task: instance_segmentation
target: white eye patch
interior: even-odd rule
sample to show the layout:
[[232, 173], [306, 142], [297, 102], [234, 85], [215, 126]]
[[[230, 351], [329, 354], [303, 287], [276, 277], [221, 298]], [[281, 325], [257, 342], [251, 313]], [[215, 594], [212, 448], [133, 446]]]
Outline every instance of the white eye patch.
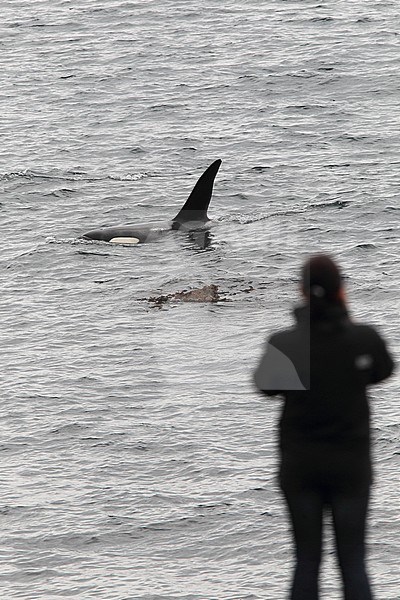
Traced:
[[136, 244], [140, 242], [139, 238], [133, 237], [115, 237], [110, 240], [110, 243], [121, 244]]

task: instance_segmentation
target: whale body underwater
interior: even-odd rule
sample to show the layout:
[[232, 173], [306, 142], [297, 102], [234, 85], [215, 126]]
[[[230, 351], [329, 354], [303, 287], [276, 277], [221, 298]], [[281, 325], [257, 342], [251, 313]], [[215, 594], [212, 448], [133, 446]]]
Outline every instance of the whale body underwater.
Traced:
[[105, 227], [89, 231], [83, 234], [83, 239], [125, 244], [137, 244], [151, 241], [158, 238], [164, 233], [173, 230], [180, 230], [192, 232], [202, 228], [210, 220], [207, 215], [207, 211], [211, 200], [213, 189], [214, 181], [222, 161], [218, 159], [211, 164], [205, 171], [198, 180], [188, 198], [178, 213], [172, 220], [158, 223], [152, 223], [132, 224], [117, 226]]

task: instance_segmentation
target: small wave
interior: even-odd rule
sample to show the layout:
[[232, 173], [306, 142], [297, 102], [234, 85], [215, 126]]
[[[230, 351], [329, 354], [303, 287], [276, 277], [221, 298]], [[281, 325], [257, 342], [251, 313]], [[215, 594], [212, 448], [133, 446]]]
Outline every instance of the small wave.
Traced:
[[377, 248], [376, 247], [376, 245], [372, 243], [365, 243], [361, 244], [357, 244], [356, 247], [356, 248], [368, 250]]
[[272, 215], [264, 213], [253, 215], [250, 216], [246, 214], [242, 214], [228, 215], [227, 217], [223, 217], [218, 220], [221, 222], [225, 222], [242, 224], [249, 224], [263, 220], [268, 218]]
[[259, 80], [259, 77], [256, 75], [251, 74], [247, 74], [238, 77], [239, 80]]
[[332, 208], [337, 208], [341, 209], [352, 203], [350, 201], [342, 200], [336, 199], [338, 200], [329, 201], [318, 203], [314, 203], [309, 206], [312, 208], [323, 208], [327, 207]]
[[322, 165], [326, 168], [332, 169], [339, 168], [344, 168], [342, 167], [348, 168], [352, 166], [351, 163], [330, 163], [332, 164], [328, 164]]
[[0, 180], [5, 181], [7, 181], [19, 178], [23, 178], [32, 179], [33, 177], [31, 173], [29, 170], [21, 170], [23, 171], [18, 171], [0, 174]]
[[373, 19], [371, 17], [365, 16], [363, 17], [361, 17], [356, 20], [356, 23], [366, 23], [373, 22]]
[[149, 177], [149, 174], [145, 172], [141, 173], [132, 174], [120, 175], [110, 175], [106, 177], [111, 180], [122, 181], [136, 181], [144, 178]]
[[288, 209], [284, 209], [266, 213], [264, 212], [250, 215], [246, 214], [235, 214], [219, 218], [218, 221], [221, 222], [237, 223], [242, 225], [254, 223], [275, 217], [295, 215], [301, 214], [313, 209], [332, 208], [342, 209], [352, 203], [349, 201], [336, 199], [336, 200], [317, 203], [313, 203], [307, 206], [299, 205], [295, 205]]
[[297, 105], [288, 105], [287, 108], [293, 110], [303, 110], [326, 109], [326, 106], [321, 104], [298, 104], [300, 105], [295, 104]]
[[273, 168], [270, 166], [263, 166], [259, 165], [261, 166], [256, 166], [252, 167], [252, 170], [258, 172], [265, 172], [263, 171]]
[[240, 200], [245, 202], [249, 200], [249, 198], [246, 194], [239, 192], [239, 193], [231, 195], [230, 198], [232, 198]]
[[[28, 169], [19, 171], [9, 172], [0, 174], [0, 181], [9, 181], [17, 179], [26, 179], [30, 180], [37, 179], [41, 179], [59, 181], [77, 181], [92, 182], [106, 180], [106, 179], [120, 181], [136, 181], [150, 176], [148, 173], [144, 172], [120, 175], [115, 174], [101, 175], [90, 175], [83, 171], [67, 171], [63, 173], [52, 173], [35, 171]], [[72, 192], [72, 190], [68, 190], [67, 191]]]
[[302, 70], [293, 72], [288, 72], [284, 74], [288, 76], [290, 77], [301, 78], [312, 78], [318, 75], [314, 72], [303, 69]]
[[0, 174], [0, 180], [6, 181], [20, 178], [32, 180], [35, 179], [58, 180], [67, 181], [76, 181], [80, 180], [89, 181], [94, 181], [97, 179], [103, 179], [103, 177], [88, 177], [87, 174], [82, 172], [68, 171], [64, 173], [50, 173], [34, 171], [29, 169]]
[[81, 245], [83, 241], [84, 243], [90, 241], [77, 238], [56, 238], [52, 236], [49, 236], [45, 238], [45, 243], [48, 244], [55, 244], [62, 245], [66, 244], [71, 245]]
[[60, 188], [62, 189], [55, 190], [47, 194], [43, 194], [44, 197], [51, 197], [62, 198], [76, 192], [77, 191], [72, 189], [66, 188]]
[[[78, 255], [89, 256], [96, 256], [107, 257], [111, 256], [110, 253], [107, 253], [95, 251], [88, 251], [80, 250], [76, 252]], [[94, 283], [105, 283], [102, 281], [97, 281]], [[107, 281], [111, 281], [113, 280], [109, 280]]]
[[87, 425], [76, 422], [71, 422], [69, 423], [65, 423], [54, 429], [52, 429], [50, 433], [53, 435], [66, 435], [77, 434], [91, 428]]
[[358, 135], [347, 133], [345, 133], [340, 135], [340, 136], [336, 139], [345, 141], [354, 142], [364, 141], [369, 139], [369, 135]]
[[185, 105], [181, 104], [169, 104], [165, 103], [167, 104], [157, 104], [150, 107], [149, 110], [153, 112], [157, 112], [167, 110], [172, 110], [180, 108], [184, 108]]
[[335, 19], [333, 17], [327, 16], [325, 17], [314, 17], [310, 19], [309, 20], [309, 21], [314, 23], [321, 22], [333, 22]]
[[142, 154], [146, 152], [142, 147], [138, 146], [130, 148], [129, 147], [128, 151], [133, 154]]
[[374, 427], [374, 435], [377, 441], [384, 441], [393, 444], [397, 445], [398, 443], [400, 429], [400, 425], [397, 423], [391, 423], [393, 424], [388, 424], [382, 427]]
[[202, 519], [204, 519], [205, 515], [200, 514], [196, 516], [183, 516], [170, 519], [166, 519], [162, 521], [151, 522], [147, 524], [138, 527], [138, 531], [146, 532], [147, 531], [167, 531], [190, 527], [190, 526], [202, 524]]

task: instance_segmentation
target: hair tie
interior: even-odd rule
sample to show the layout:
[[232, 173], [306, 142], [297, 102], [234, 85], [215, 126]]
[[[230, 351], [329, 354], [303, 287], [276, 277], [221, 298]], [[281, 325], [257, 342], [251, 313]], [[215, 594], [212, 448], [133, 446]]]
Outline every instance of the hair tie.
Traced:
[[310, 295], [320, 298], [324, 297], [326, 295], [326, 291], [322, 286], [318, 285], [312, 285], [310, 288]]

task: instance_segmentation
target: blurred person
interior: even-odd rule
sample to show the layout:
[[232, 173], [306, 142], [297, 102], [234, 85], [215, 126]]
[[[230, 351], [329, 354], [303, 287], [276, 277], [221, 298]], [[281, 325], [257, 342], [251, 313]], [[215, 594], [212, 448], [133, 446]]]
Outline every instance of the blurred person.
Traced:
[[326, 508], [331, 511], [336, 541], [336, 550], [342, 577], [345, 600], [372, 600], [372, 594], [365, 566], [365, 529], [372, 474], [370, 448], [370, 419], [366, 388], [391, 376], [393, 363], [384, 341], [372, 327], [351, 321], [347, 310], [342, 278], [338, 267], [330, 257], [316, 254], [303, 265], [301, 272], [301, 291], [304, 303], [294, 311], [296, 323], [292, 328], [273, 334], [269, 340], [264, 354], [255, 373], [255, 383], [259, 390], [269, 396], [280, 395], [285, 399], [280, 421], [280, 458], [279, 481], [287, 503], [296, 549], [296, 563], [290, 596], [290, 600], [319, 600], [318, 579], [322, 550], [323, 515]]

